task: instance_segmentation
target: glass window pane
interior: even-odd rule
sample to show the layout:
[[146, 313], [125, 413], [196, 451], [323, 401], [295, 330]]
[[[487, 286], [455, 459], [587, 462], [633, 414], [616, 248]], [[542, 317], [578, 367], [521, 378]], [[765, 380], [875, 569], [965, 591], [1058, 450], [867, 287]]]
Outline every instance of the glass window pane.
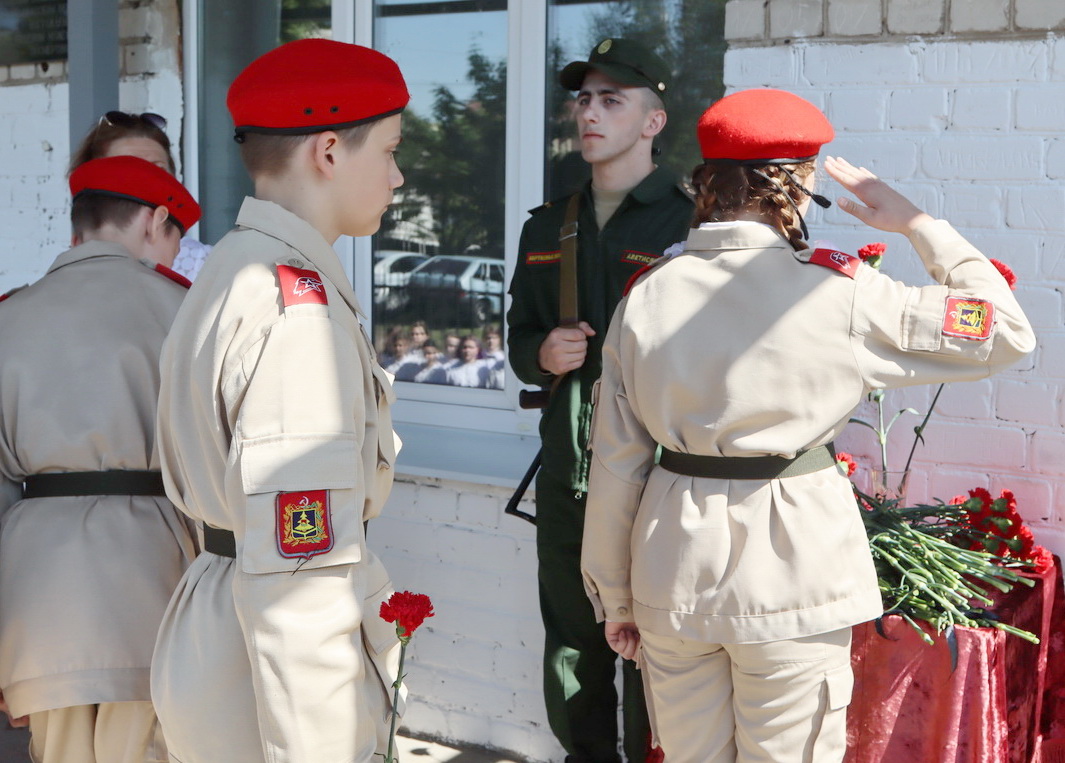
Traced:
[[547, 105], [547, 154], [545, 172], [545, 199], [555, 199], [571, 193], [590, 177], [590, 167], [581, 159], [571, 112], [572, 95], [560, 87], [557, 74], [569, 61], [586, 60], [593, 47], [604, 38], [619, 37], [637, 40], [660, 54], [673, 71], [673, 84], [666, 101], [668, 122], [655, 144], [661, 152], [655, 162], [672, 170], [679, 179], [689, 179], [694, 166], [702, 161], [694, 132], [699, 116], [715, 100], [723, 95], [724, 19], [725, 0], [548, 0]]
[[203, 212], [199, 235], [204, 242], [214, 243], [232, 228], [244, 196], [253, 193], [252, 184], [241, 162], [237, 145], [233, 139], [233, 124], [225, 105], [228, 88], [239, 72], [255, 58], [284, 42], [307, 37], [331, 37], [331, 0], [201, 0], [199, 7], [199, 98], [198, 107], [200, 143], [199, 164], [199, 199]]
[[[504, 293], [503, 279], [487, 278], [486, 266], [503, 261], [507, 28], [507, 0], [378, 0], [375, 4], [375, 47], [397, 60], [413, 97], [403, 116], [403, 140], [397, 158], [405, 179], [375, 241], [373, 326], [381, 363], [401, 381], [502, 389], [504, 369], [501, 335]], [[397, 270], [404, 251], [425, 260], [409, 271]]]

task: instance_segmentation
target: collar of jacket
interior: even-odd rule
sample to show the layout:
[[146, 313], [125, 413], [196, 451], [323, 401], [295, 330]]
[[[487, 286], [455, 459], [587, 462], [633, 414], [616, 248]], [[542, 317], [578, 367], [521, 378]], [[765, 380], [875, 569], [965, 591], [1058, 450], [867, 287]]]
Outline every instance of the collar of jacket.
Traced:
[[359, 304], [346, 274], [335, 251], [318, 230], [304, 219], [275, 203], [245, 196], [235, 224], [240, 227], [255, 230], [277, 239], [292, 248], [314, 269], [318, 270], [338, 291], [342, 297], [360, 318], [366, 319], [366, 315]]
[[132, 261], [133, 257], [123, 245], [113, 242], [98, 240], [91, 240], [68, 250], [59, 255], [46, 272], [50, 273], [60, 268], [73, 263], [99, 257], [124, 257]]
[[764, 248], [779, 248], [791, 252], [793, 246], [777, 231], [767, 224], [751, 221], [731, 221], [719, 223], [707, 223], [691, 230], [685, 244], [685, 252], [696, 251], [713, 251]]
[[[661, 199], [676, 188], [676, 179], [668, 169], [657, 167], [626, 195], [641, 204], [651, 204]], [[591, 197], [591, 180], [585, 184], [584, 190], [585, 196]]]

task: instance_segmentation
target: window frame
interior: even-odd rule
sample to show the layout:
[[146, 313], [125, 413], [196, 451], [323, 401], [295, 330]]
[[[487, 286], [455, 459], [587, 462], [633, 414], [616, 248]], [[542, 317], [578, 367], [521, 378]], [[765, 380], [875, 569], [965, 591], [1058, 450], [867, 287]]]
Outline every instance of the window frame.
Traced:
[[[539, 445], [538, 427], [539, 411], [522, 410], [518, 404], [519, 391], [524, 387], [508, 365], [503, 390], [477, 390], [396, 381], [397, 402], [392, 410], [395, 427], [404, 440], [417, 444], [400, 453], [397, 471], [408, 474], [459, 479], [497, 485], [512, 485], [518, 482]], [[509, 0], [507, 11], [507, 93], [505, 147], [504, 276], [503, 315], [511, 306], [506, 290], [513, 273], [520, 234], [528, 210], [543, 203], [545, 139], [545, 75], [548, 43], [547, 0]], [[371, 237], [352, 238], [343, 236], [334, 247], [367, 317], [365, 330], [373, 336], [373, 266]], [[183, 26], [187, 42], [183, 49], [185, 125], [199, 125], [198, 97], [201, 69], [200, 3], [206, 0], [182, 3]], [[374, 46], [374, 0], [332, 0], [331, 25], [333, 39]], [[200, 142], [199, 129], [184, 129], [182, 143], [186, 186], [198, 196]], [[448, 448], [416, 447], [419, 443], [439, 441], [446, 438]], [[530, 145], [541, 147], [537, 152], [519, 150]]]

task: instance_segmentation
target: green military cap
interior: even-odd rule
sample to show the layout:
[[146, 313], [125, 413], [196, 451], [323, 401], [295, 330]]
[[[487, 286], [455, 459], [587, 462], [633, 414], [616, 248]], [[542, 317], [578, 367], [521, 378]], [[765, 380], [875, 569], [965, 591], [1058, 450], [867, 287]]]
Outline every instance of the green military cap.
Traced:
[[636, 41], [620, 38], [604, 39], [592, 49], [587, 62], [581, 61], [569, 63], [561, 72], [559, 79], [562, 86], [571, 91], [579, 90], [588, 71], [596, 69], [622, 85], [647, 87], [661, 97], [665, 96], [671, 84], [671, 73], [666, 63], [652, 51]]

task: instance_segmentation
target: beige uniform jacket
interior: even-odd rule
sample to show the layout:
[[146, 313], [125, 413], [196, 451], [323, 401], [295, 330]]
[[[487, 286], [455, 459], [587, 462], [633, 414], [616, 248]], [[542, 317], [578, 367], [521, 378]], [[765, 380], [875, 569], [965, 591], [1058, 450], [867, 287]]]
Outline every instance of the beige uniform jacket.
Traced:
[[[803, 261], [770, 226], [749, 222], [707, 224], [690, 232], [685, 252], [648, 273], [620, 304], [608, 331], [592, 441], [593, 459], [582, 558], [586, 587], [600, 617], [618, 621], [632, 620], [653, 632], [717, 643], [754, 643], [823, 633], [877, 617], [882, 606], [866, 537], [848, 481], [834, 467], [800, 477], [765, 481], [695, 478], [678, 475], [654, 465], [656, 443], [674, 451], [709, 456], [786, 456], [833, 441], [863, 397], [872, 389], [984, 378], [1034, 349], [1033, 331], [1006, 283], [992, 264], [944, 221], [930, 221], [910, 238], [936, 285], [912, 288], [862, 264], [853, 279], [838, 271]], [[976, 297], [993, 303], [995, 319], [989, 338], [979, 340], [943, 334], [948, 297]]]
[[[322, 763], [371, 760], [389, 718], [381, 701], [386, 684], [373, 666], [387, 672], [398, 653], [394, 627], [378, 618], [379, 601], [392, 593], [388, 576], [365, 542], [363, 522], [378, 515], [389, 492], [397, 447], [388, 406], [395, 396], [361, 328], [357, 301], [334, 250], [310, 224], [275, 204], [248, 197], [240, 210], [236, 228], [215, 247], [175, 322], [163, 352], [159, 423], [159, 446], [168, 495], [190, 517], [236, 534], [236, 560], [204, 552], [185, 576], [162, 626], [153, 674], [152, 691], [171, 752], [182, 762], [259, 760]], [[327, 491], [331, 550], [303, 559], [283, 556], [278, 513], [278, 495], [295, 491]], [[278, 274], [283, 267], [313, 272], [284, 292]]]
[[0, 674], [0, 686], [15, 716], [76, 705], [149, 699], [149, 668], [156, 632], [171, 593], [196, 552], [192, 529], [166, 498], [147, 496], [48, 497], [20, 501], [23, 478], [38, 473], [119, 469], [158, 470], [154, 433], [160, 347], [187, 290], [131, 256], [118, 244], [89, 241], [60, 255], [43, 278], [0, 304]]

